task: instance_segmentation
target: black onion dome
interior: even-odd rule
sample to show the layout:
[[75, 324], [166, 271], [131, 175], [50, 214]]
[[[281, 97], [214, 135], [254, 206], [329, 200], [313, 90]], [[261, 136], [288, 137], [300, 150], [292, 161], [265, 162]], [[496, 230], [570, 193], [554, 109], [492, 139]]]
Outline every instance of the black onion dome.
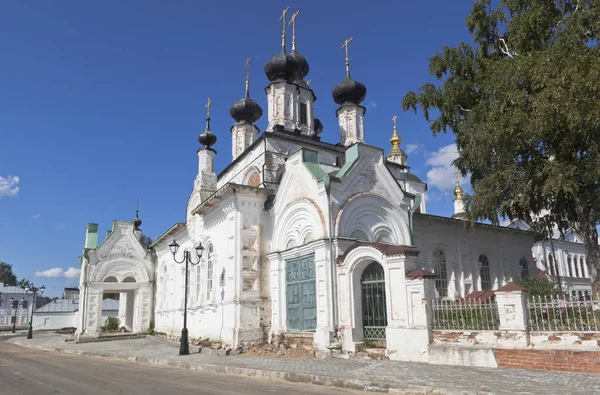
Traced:
[[139, 219], [138, 212], [136, 209], [136, 216], [133, 220], [134, 228], [136, 230], [141, 230], [138, 228], [142, 225], [142, 221], [143, 220]]
[[262, 116], [263, 112], [262, 108], [253, 100], [246, 96], [246, 97], [233, 103], [230, 109], [230, 114], [232, 118], [238, 122], [244, 121], [253, 124]]
[[294, 50], [290, 56], [296, 58], [296, 59], [298, 63], [298, 68], [295, 77], [295, 79], [300, 80], [304, 80], [304, 79], [308, 74], [310, 70], [310, 68], [306, 58]]
[[296, 56], [288, 55], [284, 49], [279, 55], [274, 56], [264, 65], [264, 70], [267, 77], [270, 81], [283, 80], [292, 81], [297, 78], [299, 67], [299, 61]]
[[321, 122], [318, 118], [315, 118], [314, 121], [314, 130], [316, 134], [320, 134], [322, 132], [323, 128], [323, 126]]
[[355, 104], [360, 104], [366, 97], [366, 92], [367, 90], [365, 85], [360, 82], [353, 80], [348, 74], [345, 79], [334, 87], [332, 91], [332, 95], [335, 102], [341, 105], [348, 102]]
[[216, 135], [210, 130], [210, 117], [209, 119], [208, 117], [207, 122], [206, 130], [199, 135], [198, 140], [201, 144], [210, 149], [210, 147], [216, 143], [217, 139]]

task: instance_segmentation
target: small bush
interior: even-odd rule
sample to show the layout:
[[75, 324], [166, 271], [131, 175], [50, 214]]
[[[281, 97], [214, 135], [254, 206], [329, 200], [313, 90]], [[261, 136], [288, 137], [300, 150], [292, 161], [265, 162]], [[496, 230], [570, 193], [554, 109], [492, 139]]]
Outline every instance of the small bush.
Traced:
[[116, 317], [111, 317], [109, 316], [106, 321], [104, 326], [102, 328], [103, 331], [110, 332], [114, 332], [119, 330], [120, 322], [120, 320]]

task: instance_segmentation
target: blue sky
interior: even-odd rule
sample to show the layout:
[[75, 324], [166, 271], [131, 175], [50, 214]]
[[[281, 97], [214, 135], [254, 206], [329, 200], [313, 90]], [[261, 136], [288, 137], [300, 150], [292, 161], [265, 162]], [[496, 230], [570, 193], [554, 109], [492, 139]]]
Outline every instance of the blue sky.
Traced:
[[453, 134], [433, 137], [421, 114], [403, 113], [399, 104], [404, 93], [434, 79], [428, 75], [428, 58], [443, 46], [471, 40], [463, 22], [473, 2], [467, 1], [315, 1], [174, 1], [142, 0], [91, 2], [64, 0], [59, 2], [10, 0], [3, 2], [0, 17], [0, 261], [11, 263], [18, 277], [28, 277], [37, 285], [46, 284], [50, 296], [60, 294], [63, 286], [77, 286], [77, 257], [81, 252], [87, 222], [98, 222], [103, 235], [114, 219], [132, 219], [138, 197], [143, 233], [155, 238], [184, 217], [185, 207], [197, 170], [197, 136], [204, 128], [206, 98], [213, 99], [211, 127], [218, 137], [216, 167], [218, 172], [231, 161], [230, 105], [244, 94], [244, 62], [251, 55], [251, 95], [265, 110], [265, 115], [257, 124], [262, 131], [266, 125], [266, 107], [264, 63], [280, 50], [281, 26], [277, 19], [287, 5], [293, 11], [300, 9], [296, 27], [298, 50], [310, 61], [312, 85], [317, 97], [315, 114], [324, 123], [323, 140], [334, 143], [340, 139], [331, 88], [344, 78], [344, 53], [339, 48], [346, 38], [355, 37], [350, 46], [351, 76], [367, 85], [365, 141], [388, 151], [394, 113], [398, 116], [398, 129], [411, 171], [430, 183], [428, 213], [451, 216], [453, 171], [447, 167], [453, 158]]

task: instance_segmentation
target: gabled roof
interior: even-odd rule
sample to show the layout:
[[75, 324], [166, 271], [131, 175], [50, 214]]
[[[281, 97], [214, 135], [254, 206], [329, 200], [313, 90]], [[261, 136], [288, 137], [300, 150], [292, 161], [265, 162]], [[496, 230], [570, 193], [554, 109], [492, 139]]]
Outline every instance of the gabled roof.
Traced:
[[165, 240], [168, 237], [184, 228], [185, 228], [185, 223], [179, 222], [178, 222], [157, 238], [149, 247], [150, 248], [151, 248]]

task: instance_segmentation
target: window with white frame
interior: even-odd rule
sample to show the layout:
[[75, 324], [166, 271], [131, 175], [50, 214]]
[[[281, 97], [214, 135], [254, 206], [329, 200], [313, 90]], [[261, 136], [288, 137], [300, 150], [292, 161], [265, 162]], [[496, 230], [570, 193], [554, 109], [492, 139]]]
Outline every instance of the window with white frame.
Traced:
[[524, 257], [523, 256], [520, 260], [519, 265], [520, 266], [521, 278], [524, 279], [529, 277], [529, 272], [527, 259]]
[[579, 260], [581, 268], [582, 277], [586, 278], [589, 277], [587, 267], [586, 269], [583, 255], [579, 257]]
[[570, 255], [568, 255], [567, 258], [567, 262], [568, 276], [570, 277], [574, 277], [572, 261], [572, 259]]
[[195, 288], [194, 292], [196, 301], [197, 303], [201, 302], [202, 296], [202, 271], [199, 264], [196, 266], [195, 275]]
[[479, 263], [481, 264], [480, 275], [481, 286], [481, 290], [491, 290], [492, 286], [490, 270], [489, 259], [485, 254], [481, 254], [479, 258]]
[[580, 277], [579, 263], [578, 262], [577, 256], [574, 256], [573, 259], [574, 273], [574, 277]]
[[448, 284], [447, 271], [446, 258], [444, 252], [441, 250], [436, 250], [433, 254], [433, 264], [434, 270], [436, 277], [435, 284], [435, 288], [437, 292], [438, 297], [442, 298], [448, 296]]
[[207, 248], [207, 255], [206, 278], [206, 300], [210, 300], [212, 292], [213, 284], [213, 273], [214, 269], [213, 264], [214, 266], [213, 257], [213, 247], [210, 243]]

